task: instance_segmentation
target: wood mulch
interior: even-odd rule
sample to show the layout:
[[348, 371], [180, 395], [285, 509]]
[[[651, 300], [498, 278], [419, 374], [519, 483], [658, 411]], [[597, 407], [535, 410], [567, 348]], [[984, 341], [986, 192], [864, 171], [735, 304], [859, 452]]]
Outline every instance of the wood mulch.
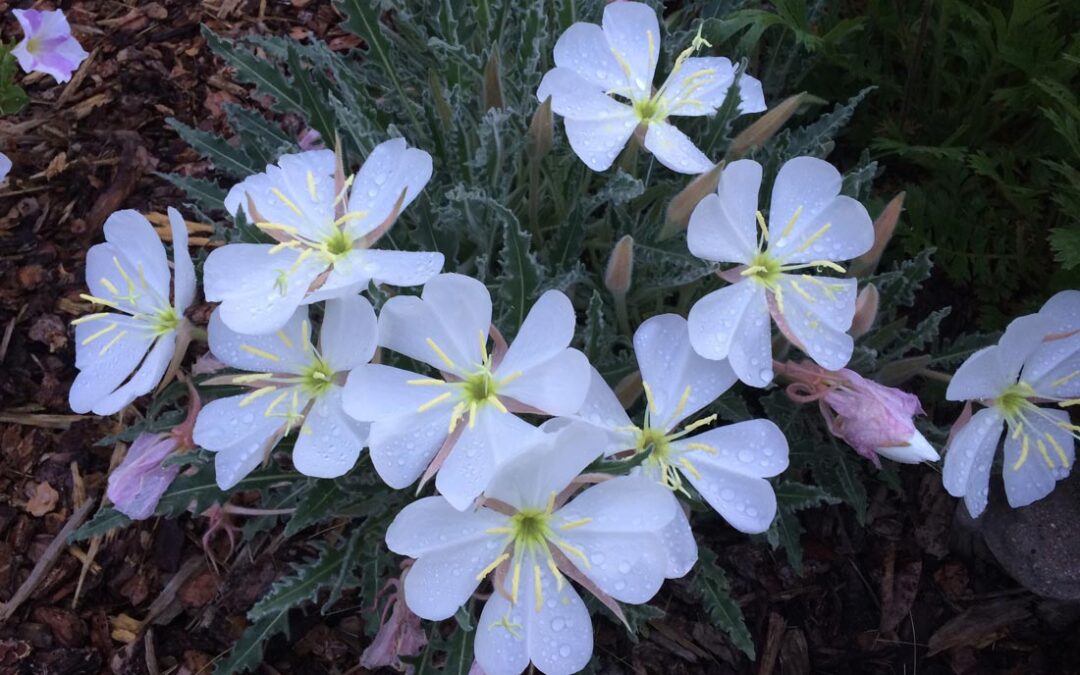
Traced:
[[[0, 149], [15, 161], [11, 181], [0, 193], [0, 603], [0, 673], [134, 673], [205, 674], [245, 626], [245, 610], [285, 571], [296, 552], [287, 546], [254, 556], [203, 550], [204, 518], [154, 519], [97, 541], [68, 546], [57, 535], [96, 509], [115, 450], [94, 443], [121, 427], [122, 421], [72, 415], [65, 401], [74, 373], [73, 317], [85, 310], [82, 300], [85, 251], [101, 238], [101, 224], [112, 211], [125, 207], [156, 214], [183, 200], [177, 190], [155, 174], [169, 172], [213, 178], [213, 170], [164, 123], [171, 116], [198, 128], [228, 134], [221, 107], [227, 101], [265, 109], [212, 55], [200, 33], [200, 23], [227, 35], [255, 33], [328, 38], [343, 51], [360, 43], [340, 30], [340, 16], [327, 0], [116, 0], [61, 3], [91, 58], [67, 86], [34, 75], [23, 80], [33, 101], [22, 114], [0, 120]], [[707, 619], [684, 585], [670, 582], [654, 603], [667, 611], [636, 644], [606, 619], [597, 619], [597, 649], [604, 673], [872, 673], [1080, 673], [1077, 606], [1038, 598], [1014, 584], [954, 523], [955, 501], [944, 493], [937, 475], [922, 469], [903, 470], [904, 496], [875, 487], [865, 526], [856, 525], [849, 509], [834, 507], [805, 513], [807, 566], [801, 578], [763, 543], [726, 530], [704, 533], [730, 577], [757, 643], [758, 663], [749, 663]], [[364, 635], [361, 602], [354, 596], [329, 615], [295, 613], [290, 640], [273, 641], [262, 673], [359, 673], [358, 656], [371, 639]], [[21, 36], [9, 10], [29, 4], [0, 1], [0, 25], [7, 40]], [[277, 117], [299, 135], [301, 120]]]

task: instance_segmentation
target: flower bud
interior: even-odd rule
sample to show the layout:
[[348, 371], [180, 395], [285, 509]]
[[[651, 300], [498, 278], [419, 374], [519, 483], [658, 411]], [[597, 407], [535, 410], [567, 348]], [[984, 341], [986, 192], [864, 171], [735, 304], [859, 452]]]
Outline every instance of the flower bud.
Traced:
[[528, 151], [531, 158], [535, 163], [547, 155], [552, 146], [554, 125], [551, 98], [549, 97], [543, 101], [534, 114], [531, 120], [528, 131]]
[[740, 158], [753, 148], [763, 145], [787, 122], [805, 100], [809, 98], [805, 91], [789, 97], [775, 106], [734, 138], [729, 147], [727, 155], [728, 161]]
[[880, 447], [875, 451], [882, 456], [900, 463], [916, 464], [925, 461], [936, 461], [940, 458], [938, 454], [921, 433], [915, 430], [905, 446]]
[[691, 215], [698, 204], [707, 196], [715, 191], [726, 163], [721, 162], [709, 171], [695, 178], [670, 201], [665, 213], [665, 222], [658, 238], [662, 240], [674, 235], [675, 233], [686, 229]]
[[851, 272], [854, 276], [863, 277], [870, 275], [874, 272], [886, 247], [893, 235], [901, 213], [906, 193], [901, 192], [889, 202], [874, 223], [874, 242], [870, 250], [854, 260], [851, 265]]
[[501, 109], [505, 107], [504, 102], [502, 85], [500, 75], [500, 66], [497, 47], [493, 46], [490, 56], [485, 67], [483, 92], [484, 96], [484, 111], [492, 109]]
[[180, 441], [171, 433], [142, 433], [134, 441], [120, 465], [111, 473], [108, 480], [107, 495], [118, 511], [134, 520], [142, 520], [152, 516], [161, 497], [180, 471], [180, 465], [161, 467], [162, 461], [180, 447]]
[[624, 235], [615, 245], [610, 256], [604, 278], [604, 282], [607, 289], [617, 296], [625, 296], [632, 283], [633, 263], [633, 253], [634, 239], [629, 235]]
[[852, 337], [857, 338], [867, 333], [872, 328], [879, 309], [880, 294], [873, 284], [867, 284], [859, 293], [856, 300], [856, 309], [851, 327], [849, 332]]

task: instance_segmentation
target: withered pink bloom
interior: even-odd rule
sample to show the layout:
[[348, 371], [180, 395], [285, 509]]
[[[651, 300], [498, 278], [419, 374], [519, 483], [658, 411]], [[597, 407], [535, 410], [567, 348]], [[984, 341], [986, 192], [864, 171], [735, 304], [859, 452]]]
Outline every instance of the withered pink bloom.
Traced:
[[[401, 662], [401, 656], [415, 656], [421, 653], [427, 642], [427, 637], [421, 625], [420, 618], [410, 611], [404, 600], [399, 579], [392, 579], [387, 585], [395, 590], [384, 612], [381, 626], [373, 642], [365, 649], [360, 658], [360, 666], [367, 669], [390, 667], [402, 672], [410, 673], [414, 670], [412, 666]], [[390, 617], [386, 618], [386, 611], [390, 611]]]
[[71, 33], [71, 29], [63, 13], [58, 10], [45, 11], [16, 9], [12, 12], [25, 33], [24, 39], [11, 51], [25, 72], [40, 72], [52, 76], [58, 82], [66, 82], [70, 80], [73, 73], [88, 55]]
[[912, 420], [914, 416], [924, 414], [918, 398], [912, 394], [866, 379], [848, 368], [830, 372], [808, 362], [801, 364], [785, 363], [782, 372], [796, 382], [787, 388], [789, 396], [799, 402], [818, 400], [829, 429], [834, 435], [848, 443], [862, 456], [880, 466], [879, 455], [900, 463], [915, 463], [939, 460], [938, 454], [915, 427]]
[[117, 510], [134, 520], [146, 519], [152, 516], [161, 497], [180, 471], [180, 465], [162, 467], [162, 461], [180, 447], [180, 441], [171, 433], [144, 433], [139, 435], [129, 449], [122, 463], [113, 471], [108, 480], [107, 494]]

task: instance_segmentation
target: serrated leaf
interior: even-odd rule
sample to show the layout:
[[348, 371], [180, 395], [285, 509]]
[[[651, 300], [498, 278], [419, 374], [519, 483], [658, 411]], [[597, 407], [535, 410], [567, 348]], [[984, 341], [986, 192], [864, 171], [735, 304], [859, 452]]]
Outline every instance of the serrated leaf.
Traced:
[[288, 611], [284, 610], [276, 614], [268, 616], [250, 625], [243, 633], [233, 648], [226, 657], [217, 663], [214, 671], [215, 675], [232, 675], [252, 671], [259, 667], [263, 660], [264, 649], [266, 641], [277, 634], [285, 633], [288, 637]]
[[157, 175], [167, 180], [175, 186], [184, 191], [191, 200], [204, 210], [210, 212], [216, 212], [225, 210], [224, 201], [227, 193], [215, 183], [205, 180], [173, 173], [169, 174], [158, 173]]
[[299, 52], [295, 46], [290, 44], [288, 50], [288, 64], [309, 124], [325, 139], [332, 139], [337, 131], [337, 127], [332, 109], [321, 93], [320, 89], [315, 86], [313, 73], [307, 72], [301, 62]]
[[796, 513], [791, 511], [781, 510], [766, 533], [766, 537], [772, 549], [781, 549], [785, 552], [788, 562], [796, 573], [800, 576], [804, 575], [803, 550], [801, 543], [801, 536], [804, 530]]
[[538, 288], [543, 273], [535, 256], [530, 250], [531, 235], [523, 231], [516, 217], [507, 210], [504, 215], [503, 226], [504, 241], [500, 256], [501, 272], [499, 276], [499, 286], [503, 296], [507, 298], [507, 304], [510, 309], [512, 326], [514, 333], [521, 326]]
[[211, 133], [191, 127], [170, 116], [165, 122], [175, 130], [182, 139], [214, 164], [216, 168], [236, 178], [243, 178], [260, 171], [261, 167], [240, 149], [230, 145], [223, 139]]
[[317, 558], [296, 566], [292, 574], [277, 581], [265, 595], [248, 612], [249, 619], [256, 621], [299, 606], [307, 602], [316, 600], [320, 591], [328, 587], [340, 588], [359, 585], [361, 580], [351, 571], [356, 559], [356, 543], [364, 530], [356, 528], [349, 540], [334, 546], [323, 543], [315, 544], [320, 554]]
[[838, 499], [820, 487], [789, 481], [782, 481], [774, 487], [778, 504], [778, 508], [792, 512], [801, 510], [821, 504], [836, 504]]
[[292, 84], [275, 66], [257, 57], [246, 47], [238, 46], [235, 41], [219, 36], [204, 25], [202, 29], [202, 34], [212, 50], [236, 71], [236, 77], [239, 81], [254, 84], [259, 93], [269, 96], [279, 103], [279, 108], [284, 112], [303, 112], [301, 101]]
[[312, 488], [306, 492], [286, 526], [283, 535], [288, 538], [309, 526], [335, 516], [337, 508], [345, 503], [354, 499], [352, 495], [342, 489], [335, 480], [316, 480]]
[[699, 558], [697, 571], [691, 583], [691, 588], [700, 598], [714, 625], [728, 635], [734, 645], [751, 659], [755, 659], [755, 650], [753, 640], [747, 627], [741, 609], [730, 593], [730, 584], [724, 571], [716, 563], [716, 554], [707, 548], [699, 545]]
[[275, 163], [279, 156], [298, 147], [296, 141], [277, 125], [259, 113], [232, 103], [227, 103], [222, 106], [230, 126], [239, 136], [246, 154], [255, 160], [267, 165]]
[[125, 527], [132, 523], [131, 519], [109, 505], [100, 509], [85, 523], [68, 537], [69, 544], [85, 540], [97, 535], [101, 535], [113, 530]]

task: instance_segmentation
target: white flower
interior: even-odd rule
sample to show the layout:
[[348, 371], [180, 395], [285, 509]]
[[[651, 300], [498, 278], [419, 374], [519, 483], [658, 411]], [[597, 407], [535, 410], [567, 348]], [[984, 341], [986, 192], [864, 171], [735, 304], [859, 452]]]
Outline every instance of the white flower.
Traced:
[[[632, 423], [613, 392], [594, 369], [587, 399], [576, 417], [609, 431], [607, 454], [653, 450], [642, 465], [643, 473], [673, 491], [684, 491], [683, 480], [689, 481], [704, 499], [735, 528], [748, 534], [767, 531], [776, 513], [776, 497], [767, 478], [781, 473], [788, 467], [788, 445], [782, 432], [770, 420], [752, 420], [693, 433], [717, 420], [714, 414], [684, 425], [683, 421], [712, 402], [737, 379], [726, 362], [706, 360], [692, 350], [685, 320], [674, 314], [664, 314], [645, 321], [634, 334], [634, 346], [648, 403], [641, 426]], [[696, 560], [696, 546], [684, 516], [674, 521], [665, 533], [670, 551], [668, 578], [685, 575]]]
[[1004, 423], [1008, 431], [1005, 441], [1003, 471], [1006, 496], [1011, 507], [1025, 506], [1044, 497], [1054, 489], [1056, 481], [1069, 476], [1075, 457], [1075, 443], [1080, 427], [1072, 424], [1067, 411], [1037, 404], [1055, 402], [1059, 408], [1080, 404], [1080, 291], [1064, 291], [1051, 298], [1038, 314], [1017, 318], [1010, 324], [998, 344], [976, 352], [956, 371], [945, 396], [953, 401], [978, 401], [989, 407], [979, 410], [956, 434], [946, 450], [943, 483], [952, 496], [963, 497], [971, 516], [978, 517], [986, 507], [990, 472]]
[[439, 253], [380, 250], [370, 248], [392, 225], [402, 210], [412, 202], [432, 175], [431, 155], [419, 149], [408, 148], [404, 139], [394, 138], [375, 147], [353, 181], [335, 171], [335, 154], [327, 149], [282, 156], [276, 165], [268, 166], [265, 173], [252, 175], [231, 189], [224, 204], [231, 213], [242, 209], [249, 221], [280, 243], [276, 244], [232, 244], [213, 251], [206, 262], [204, 276], [206, 300], [221, 302], [222, 320], [235, 331], [251, 334], [269, 334], [283, 326], [299, 305], [349, 294], [366, 288], [369, 281], [405, 286], [422, 284], [441, 269], [444, 257]]
[[[667, 121], [669, 116], [711, 116], [723, 102], [735, 79], [736, 69], [728, 59], [720, 57], [690, 57], [701, 46], [710, 44], [699, 36], [679, 55], [667, 80], [655, 93], [652, 85], [661, 47], [657, 13], [648, 5], [635, 2], [613, 2], [606, 5], [601, 26], [581, 22], [573, 24], [557, 41], [553, 54], [557, 67], [546, 74], [536, 94], [541, 102], [551, 97], [553, 110], [564, 117], [567, 135], [573, 150], [588, 167], [598, 172], [607, 169], [639, 125], [645, 126], [644, 146], [665, 166], [680, 173], [695, 174], [710, 170], [714, 166], [690, 139]], [[743, 73], [739, 80], [740, 113], [762, 112], [766, 108], [760, 81]]]
[[205, 406], [198, 417], [193, 435], [197, 445], [215, 452], [216, 480], [223, 491], [233, 486], [263, 462], [271, 448], [290, 431], [299, 429], [292, 457], [295, 468], [305, 475], [326, 478], [341, 476], [353, 467], [368, 435], [368, 425], [351, 420], [342, 409], [342, 386], [346, 372], [370, 360], [376, 351], [377, 321], [370, 303], [361, 296], [351, 295], [327, 301], [317, 349], [312, 343], [307, 307], [300, 307], [282, 328], [270, 335], [254, 336], [239, 334], [226, 327], [218, 310], [212, 314], [208, 331], [211, 351], [227, 365], [253, 374], [225, 377], [210, 382], [251, 386], [251, 393], [215, 400]]
[[[126, 210], [113, 213], [104, 224], [105, 243], [93, 246], [86, 255], [86, 280], [92, 295], [81, 295], [84, 299], [123, 313], [102, 312], [90, 314], [71, 321], [76, 327], [76, 366], [80, 371], [69, 392], [69, 404], [76, 413], [93, 412], [100, 415], [115, 414], [139, 396], [149, 392], [160, 382], [171, 364], [177, 364], [187, 348], [190, 324], [183, 316], [195, 294], [195, 273], [188, 249], [188, 234], [182, 218], [174, 208], [168, 210], [172, 233], [175, 275], [170, 271], [165, 249], [149, 221], [135, 211]], [[172, 299], [170, 303], [170, 279], [172, 283]]]
[[443, 372], [442, 377], [431, 377], [384, 365], [373, 364], [359, 367], [350, 374], [345, 391], [345, 410], [357, 420], [373, 422], [369, 445], [374, 468], [389, 486], [402, 489], [415, 481], [431, 465], [429, 472], [439, 470], [436, 486], [455, 508], [464, 509], [484, 489], [498, 464], [517, 453], [539, 431], [509, 411], [564, 415], [578, 411], [588, 386], [588, 361], [578, 350], [567, 348], [574, 334], [575, 316], [569, 298], [557, 291], [546, 292], [530, 310], [513, 345], [504, 354], [487, 352], [492, 305], [488, 289], [478, 280], [456, 274], [440, 274], [426, 284], [421, 297], [397, 296], [386, 301], [379, 318], [380, 344]]
[[667, 492], [641, 476], [621, 476], [588, 488], [564, 505], [572, 480], [598, 455], [604, 438], [598, 430], [576, 422], [542, 438], [541, 443], [501, 467], [484, 493], [488, 501], [475, 511], [460, 512], [440, 496], [414, 502], [400, 512], [387, 531], [386, 542], [391, 551], [417, 559], [404, 579], [405, 600], [412, 611], [425, 619], [448, 619], [473, 594], [480, 582], [492, 572], [495, 590], [486, 603], [476, 629], [475, 658], [486, 674], [497, 675], [521, 673], [531, 662], [544, 674], [558, 675], [576, 672], [586, 665], [592, 653], [593, 641], [589, 611], [565, 577], [574, 579], [614, 606], [612, 599], [630, 603], [646, 603], [663, 584], [665, 563], [664, 545], [659, 531], [674, 517], [674, 504]]
[[[856, 200], [840, 195], [842, 176], [829, 163], [810, 157], [798, 157], [784, 163], [775, 180], [769, 214], [769, 226], [757, 206], [763, 167], [750, 159], [730, 163], [723, 171], [716, 194], [702, 199], [691, 216], [688, 232], [688, 247], [695, 256], [711, 261], [737, 263], [747, 266], [740, 271], [744, 279], [706, 295], [691, 308], [688, 318], [691, 344], [698, 353], [709, 359], [728, 359], [739, 379], [752, 386], [765, 387], [773, 378], [769, 313], [787, 337], [815, 361], [830, 371], [844, 367], [851, 357], [854, 342], [847, 332], [855, 313], [856, 279], [812, 276], [806, 273], [819, 266], [845, 273], [835, 261], [852, 259], [870, 248], [875, 233], [866, 209]], [[760, 225], [761, 240], [755, 236]]]
[[4, 154], [0, 152], [0, 184], [3, 184], [7, 177], [12, 167], [12, 161]]

